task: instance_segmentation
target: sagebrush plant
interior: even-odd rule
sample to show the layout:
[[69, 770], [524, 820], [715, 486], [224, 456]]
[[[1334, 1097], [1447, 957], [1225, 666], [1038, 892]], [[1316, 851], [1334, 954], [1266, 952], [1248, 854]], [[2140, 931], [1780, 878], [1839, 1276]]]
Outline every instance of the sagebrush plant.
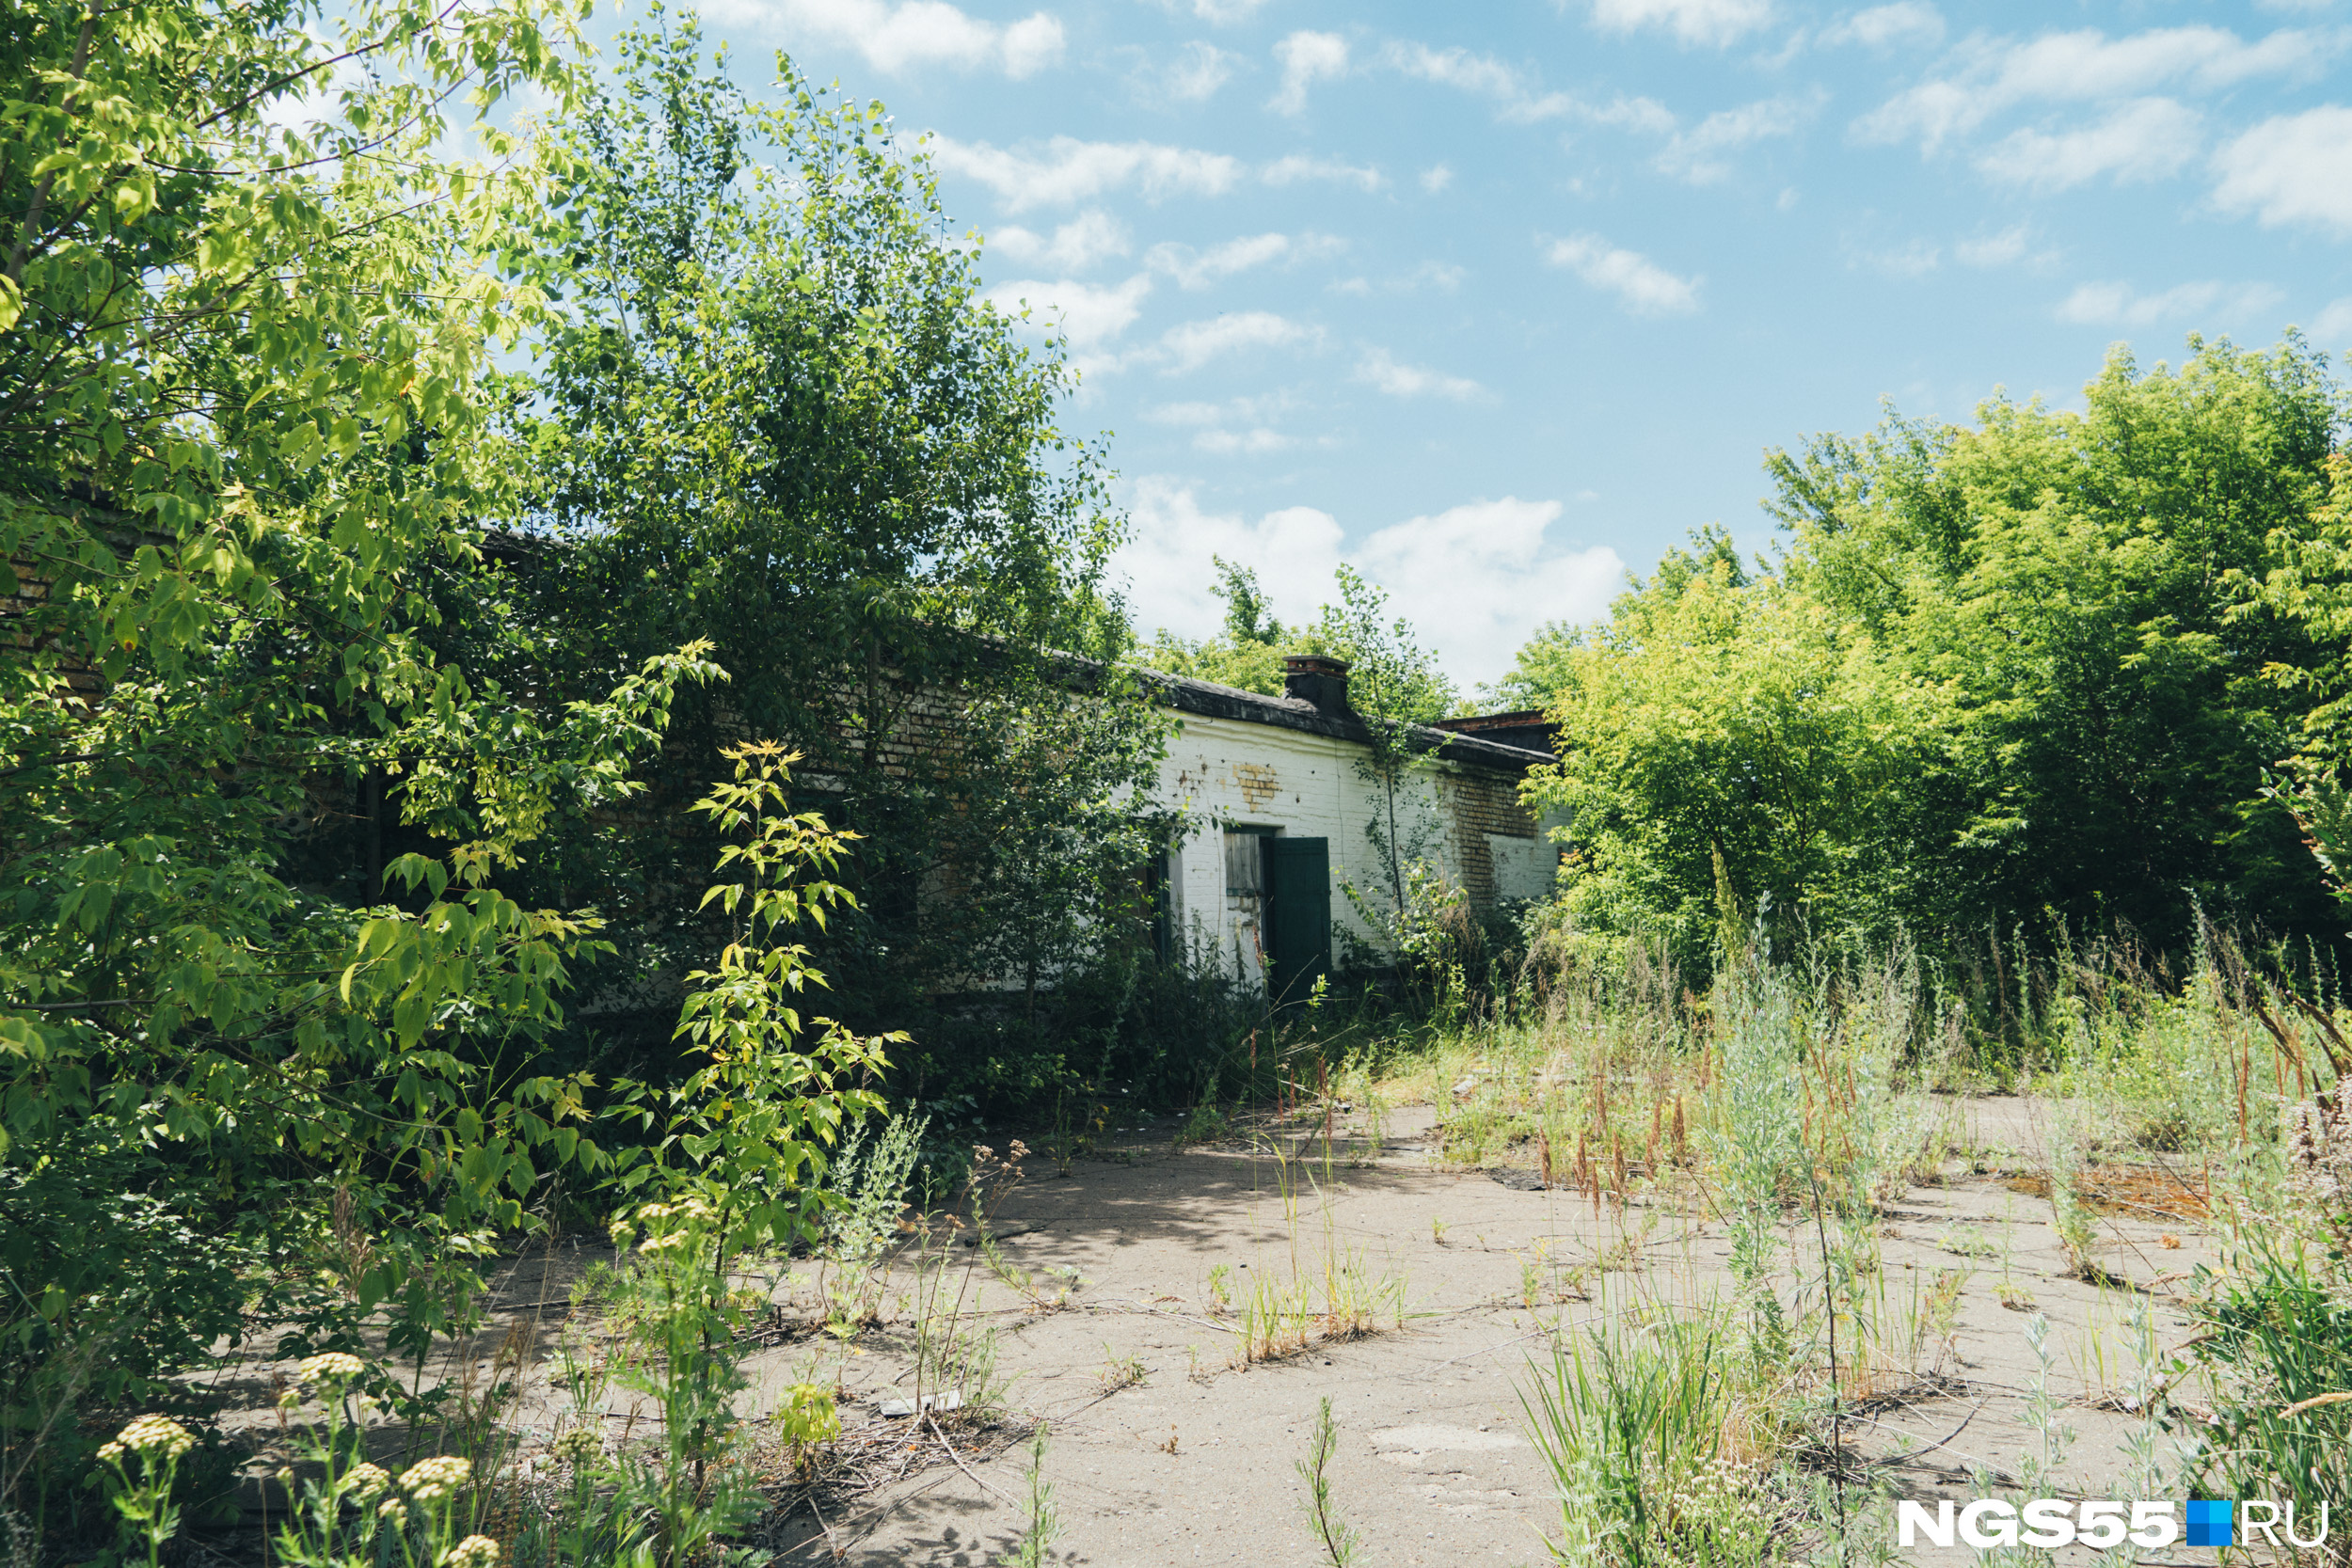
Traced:
[[1050, 1429], [1041, 1419], [1033, 1433], [1024, 1478], [1026, 1483], [1025, 1518], [1020, 1537], [1012, 1550], [997, 1559], [998, 1568], [1045, 1568], [1051, 1560], [1051, 1548], [1060, 1533], [1060, 1518], [1054, 1500], [1054, 1489], [1043, 1474]]
[[883, 1284], [875, 1267], [898, 1235], [898, 1224], [930, 1117], [892, 1115], [880, 1132], [869, 1137], [866, 1123], [855, 1127], [832, 1161], [823, 1187], [832, 1206], [825, 1218], [824, 1256], [828, 1270], [825, 1288], [830, 1327], [845, 1338], [877, 1315]]
[[1768, 967], [1735, 966], [1717, 983], [1715, 997], [1722, 1061], [1721, 1123], [1713, 1134], [1713, 1156], [1720, 1181], [1719, 1204], [1731, 1242], [1730, 1270], [1748, 1299], [1757, 1354], [1772, 1358], [1786, 1354], [1786, 1327], [1770, 1281], [1786, 1209], [1808, 1167], [1801, 1125], [1803, 1049], [1794, 983], [1785, 974]]

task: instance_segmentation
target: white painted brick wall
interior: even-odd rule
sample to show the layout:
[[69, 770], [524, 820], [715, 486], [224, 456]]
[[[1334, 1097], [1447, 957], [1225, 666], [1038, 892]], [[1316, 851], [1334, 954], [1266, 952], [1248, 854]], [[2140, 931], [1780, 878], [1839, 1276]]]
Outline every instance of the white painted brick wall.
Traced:
[[[1174, 853], [1175, 927], [1189, 953], [1214, 957], [1222, 971], [1259, 979], [1257, 935], [1249, 919], [1227, 895], [1222, 834], [1228, 825], [1276, 828], [1284, 836], [1327, 839], [1332, 880], [1330, 895], [1335, 958], [1342, 948], [1342, 931], [1371, 935], [1340, 887], [1346, 880], [1375, 886], [1383, 872], [1366, 826], [1386, 808], [1384, 791], [1358, 769], [1365, 749], [1352, 742], [1275, 726], [1187, 713], [1161, 768], [1157, 795], [1162, 802], [1183, 807], [1192, 818], [1192, 834]], [[1410, 843], [1418, 826], [1424, 857], [1458, 880], [1463, 877], [1454, 835], [1439, 819], [1438, 763], [1411, 773], [1398, 794], [1399, 835]], [[1531, 896], [1553, 851], [1545, 840], [1512, 840], [1483, 834], [1486, 841], [1529, 847], [1504, 852], [1512, 866], [1505, 896]]]

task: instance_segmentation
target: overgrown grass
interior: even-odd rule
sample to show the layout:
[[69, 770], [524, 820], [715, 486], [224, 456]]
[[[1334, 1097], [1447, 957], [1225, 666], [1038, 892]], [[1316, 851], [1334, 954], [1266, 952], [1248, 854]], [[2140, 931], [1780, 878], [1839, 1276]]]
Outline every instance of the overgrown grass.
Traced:
[[[2342, 1326], [2315, 1303], [2352, 1297], [2352, 1116], [2335, 1117], [2332, 1084], [2352, 1052], [2334, 999], [2298, 988], [2288, 964], [2259, 965], [2213, 930], [2179, 974], [2119, 943], [2015, 958], [1997, 991], [1896, 947], [1864, 963], [1799, 966], [1735, 951], [1703, 991], [1683, 984], [1657, 944], [1620, 943], [1601, 960], [1555, 967], [1546, 987], [1456, 1009], [1457, 1024], [1338, 1041], [1348, 1098], [1362, 1105], [1435, 1107], [1444, 1160], [1467, 1167], [1512, 1162], [1605, 1206], [1645, 1199], [1719, 1224], [1731, 1242], [1729, 1295], [1698, 1303], [1605, 1286], [1597, 1324], [1557, 1334], [1530, 1368], [1525, 1411], [1562, 1502], [1561, 1560], [1599, 1564], [1797, 1561], [1827, 1541], [1860, 1551], [1871, 1488], [1846, 1474], [1839, 1433], [1851, 1407], [1942, 1377], [1971, 1265], [1998, 1259], [2003, 1303], [2036, 1313], [2002, 1246], [1969, 1238], [1965, 1264], [1892, 1275], [1879, 1264], [1880, 1211], [1913, 1186], [1965, 1171], [1959, 1109], [1972, 1092], [2031, 1093], [2043, 1150], [2031, 1179], [2073, 1273], [2108, 1284], [2123, 1259], [2103, 1217], [2117, 1192], [2175, 1193], [2185, 1213], [2211, 1211], [2232, 1261], [2189, 1287], [2206, 1329], [2179, 1377], [2201, 1385], [2220, 1423], [2177, 1469], [2155, 1433], [2186, 1383], [2159, 1377], [2153, 1325], [2144, 1312], [2123, 1399], [2143, 1418], [2129, 1439], [2129, 1470], [2156, 1497], [2199, 1476], [2237, 1494], [2294, 1497], [2303, 1516], [2352, 1508], [2352, 1478], [2335, 1459], [2352, 1407], [2318, 1396], [2352, 1387]], [[2024, 1325], [2043, 1363], [2025, 1413], [2038, 1439], [2010, 1469], [2047, 1486], [2072, 1435], [2050, 1388], [2048, 1323], [2038, 1313]], [[2306, 1105], [2302, 1179], [2291, 1181], [2281, 1119]], [[1547, 1292], [1540, 1260], [1522, 1263], [1523, 1305], [1533, 1309]]]
[[[1994, 1271], [2022, 1313], [2036, 1309], [2001, 1243], [1954, 1237], [1949, 1267], [1894, 1272], [1880, 1264], [1882, 1209], [1911, 1187], [1962, 1170], [1956, 1096], [2017, 1087], [2042, 1096], [2041, 1201], [2075, 1273], [2097, 1284], [2121, 1266], [2102, 1204], [2129, 1180], [2171, 1184], [2212, 1216], [2231, 1260], [2192, 1289], [2205, 1329], [2190, 1363], [2161, 1376], [2152, 1317], [2134, 1318], [2136, 1368], [2097, 1376], [2139, 1417], [2132, 1470], [2150, 1488], [2203, 1484], [2352, 1513], [2352, 1476], [2341, 1463], [2352, 1381], [2339, 1304], [2352, 1295], [2352, 1120], [2334, 1101], [2337, 1065], [2352, 1058], [2338, 1010], [2212, 936], [2177, 980], [2115, 948], [2064, 955], [1987, 1006], [1901, 946], [1863, 963], [1804, 967], [1735, 952], [1701, 991], [1649, 944], [1627, 942], [1517, 980], [1508, 997], [1454, 998], [1444, 1027], [1335, 999], [1240, 1031], [1202, 1071], [1191, 1135], [1230, 1140], [1278, 1112], [1269, 1150], [1288, 1240], [1247, 1274], [1212, 1270], [1207, 1309], [1232, 1324], [1232, 1363], [1244, 1368], [1407, 1323], [1405, 1278], [1334, 1223], [1342, 1163], [1379, 1158], [1388, 1119], [1404, 1104], [1434, 1105], [1446, 1161], [1523, 1165], [1617, 1218], [1618, 1241], [1583, 1259], [1538, 1247], [1521, 1259], [1518, 1306], [1555, 1325], [1528, 1369], [1524, 1411], [1562, 1504], [1559, 1557], [1597, 1565], [1780, 1562], [1860, 1535], [1871, 1500], [1842, 1459], [1852, 1409], [1939, 1377], [1951, 1361], [1954, 1313], [1972, 1270]], [[1025, 1313], [1057, 1311], [1081, 1281], [1030, 1275], [993, 1243], [990, 1220], [1018, 1168], [978, 1148], [945, 1210], [903, 1207], [925, 1156], [919, 1119], [876, 1122], [834, 1162], [826, 1225], [808, 1259], [716, 1255], [692, 1207], [640, 1208], [622, 1261], [591, 1276], [555, 1356], [570, 1402], [552, 1448], [526, 1476], [510, 1411], [534, 1352], [525, 1324], [484, 1358], [453, 1349], [440, 1448], [469, 1467], [442, 1523], [342, 1543], [351, 1458], [312, 1457], [332, 1506], [302, 1491], [311, 1542], [279, 1553], [338, 1563], [355, 1552], [445, 1556], [472, 1530], [532, 1565], [700, 1561], [723, 1553], [789, 1477], [820, 1475], [843, 1430], [820, 1360], [875, 1334], [904, 1338], [918, 1420], [990, 1421], [1009, 1399], [981, 1289], [1000, 1287]], [[1720, 1226], [1732, 1246], [1722, 1290], [1677, 1297], [1637, 1273], [1636, 1204]], [[743, 1413], [732, 1346], [745, 1328], [817, 1334], [815, 1358], [776, 1409]], [[132, 1549], [152, 1555], [180, 1527], [174, 1482], [126, 1446], [114, 1491]], [[2046, 1478], [2066, 1447], [2042, 1322], [2035, 1318], [2037, 1448], [2011, 1473]], [[2158, 1425], [2191, 1387], [2215, 1415], [2185, 1471], [2171, 1465]], [[1116, 1089], [1088, 1079], [1060, 1158], [1086, 1158], [1082, 1126]], [[1104, 1388], [1134, 1383], [1139, 1365], [1106, 1352]], [[606, 1407], [629, 1393], [644, 1420], [609, 1428]], [[754, 1424], [787, 1463], [763, 1469]], [[2301, 1106], [2296, 1138], [2281, 1140], [2281, 1115]]]

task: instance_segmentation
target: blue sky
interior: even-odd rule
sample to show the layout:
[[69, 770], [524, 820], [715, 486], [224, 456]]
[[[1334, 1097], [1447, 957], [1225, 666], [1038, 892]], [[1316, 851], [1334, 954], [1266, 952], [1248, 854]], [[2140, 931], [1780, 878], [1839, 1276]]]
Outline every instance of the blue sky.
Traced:
[[1719, 521], [1753, 548], [1769, 544], [1760, 455], [1815, 431], [1867, 428], [1889, 398], [1906, 414], [1962, 420], [1995, 387], [2071, 404], [2113, 342], [2174, 360], [2190, 330], [2267, 344], [2291, 322], [2332, 352], [2352, 343], [2352, 5], [1812, 6], [1798, 0], [1592, 0], [1448, 8], [1250, 0], [709, 0], [706, 30], [731, 42], [747, 86], [783, 47], [807, 74], [887, 102], [904, 134], [929, 133], [955, 227], [980, 230], [992, 296], [1063, 326], [1084, 378], [1069, 427], [1108, 432], [1136, 537], [1121, 560], [1137, 622], [1199, 637], [1216, 628], [1212, 554], [1256, 565], [1283, 614], [1310, 616], [1344, 559], [1384, 584], [1464, 685], [1493, 680], [1541, 622], [1596, 617], [1623, 582], [1695, 526]]

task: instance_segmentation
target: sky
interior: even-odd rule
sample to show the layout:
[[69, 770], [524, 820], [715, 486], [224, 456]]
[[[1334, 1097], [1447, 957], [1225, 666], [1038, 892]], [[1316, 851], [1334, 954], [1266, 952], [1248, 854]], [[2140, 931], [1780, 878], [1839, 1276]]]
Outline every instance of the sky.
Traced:
[[1311, 619], [1343, 561], [1380, 583], [1464, 689], [1496, 680], [1543, 623], [1588, 621], [1693, 528], [1720, 523], [1751, 550], [1771, 546], [1763, 454], [1820, 432], [1866, 430], [1888, 403], [1907, 416], [1963, 421], [1995, 389], [2073, 406], [2112, 346], [2176, 363], [2191, 331], [2266, 346], [2292, 324], [2330, 353], [2352, 348], [2352, 4], [1805, 5], [1800, 0], [1572, 0], [1445, 7], [1258, 0], [705, 0], [706, 34], [731, 42], [738, 78], [759, 89], [779, 48], [807, 75], [888, 104], [902, 140], [934, 158], [955, 230], [978, 230], [989, 298], [1064, 335], [1081, 376], [1064, 428], [1106, 434], [1134, 532], [1118, 563], [1137, 626], [1202, 638], [1218, 627], [1213, 556], [1255, 567], [1283, 618]]

